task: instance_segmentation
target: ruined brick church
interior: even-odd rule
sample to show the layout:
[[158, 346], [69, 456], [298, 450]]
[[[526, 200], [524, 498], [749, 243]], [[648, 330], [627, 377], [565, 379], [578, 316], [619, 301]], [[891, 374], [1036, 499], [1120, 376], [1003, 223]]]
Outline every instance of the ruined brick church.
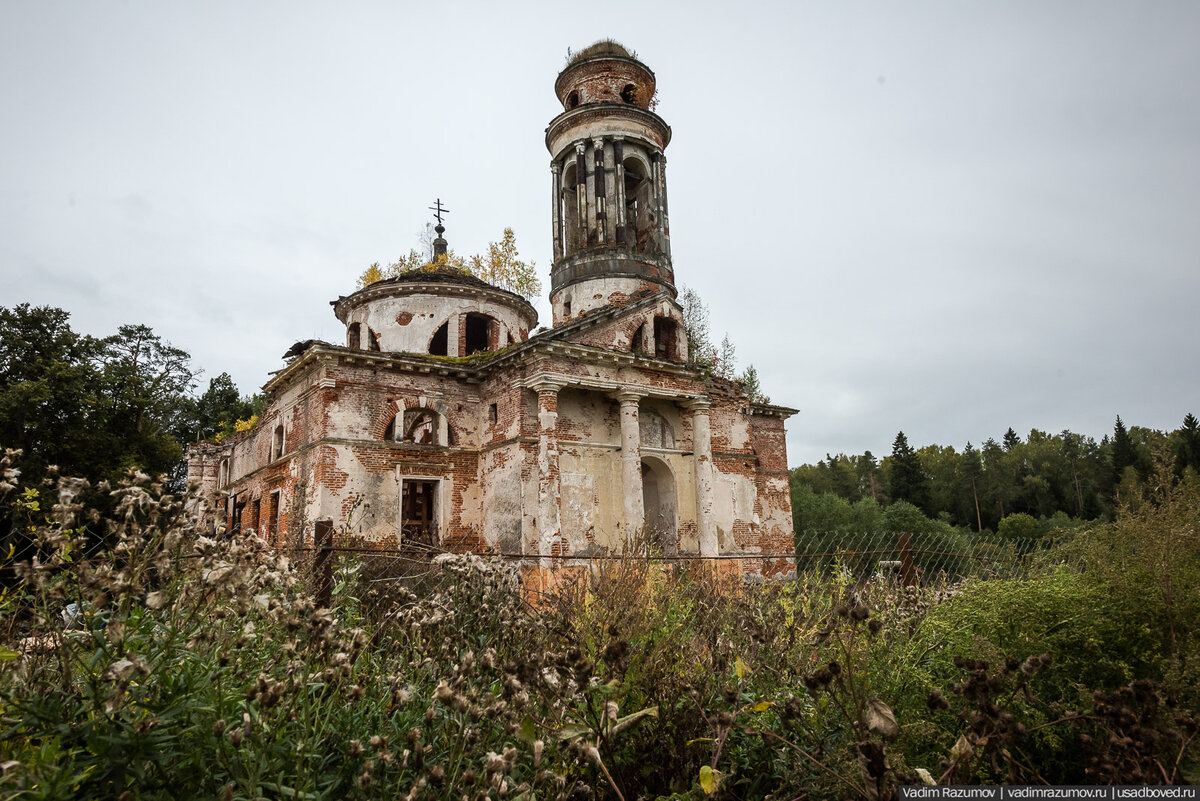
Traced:
[[[791, 568], [781, 555], [793, 549], [784, 424], [792, 409], [754, 402], [739, 383], [713, 378], [690, 363], [670, 252], [665, 152], [672, 130], [652, 109], [656, 76], [620, 46], [606, 43], [581, 52], [559, 75], [554, 87], [563, 109], [545, 131], [551, 159], [553, 255], [551, 283], [552, 326], [535, 334], [538, 313], [523, 297], [456, 271], [417, 271], [380, 281], [333, 301], [333, 311], [346, 328], [346, 343], [299, 342], [264, 388], [270, 400], [256, 427], [219, 443], [198, 443], [189, 450], [188, 475], [221, 498], [230, 531], [254, 530], [273, 543], [312, 545], [315, 521], [331, 520], [339, 542], [392, 549], [418, 543], [439, 548], [520, 555], [544, 569], [616, 552], [641, 532], [656, 539], [665, 555], [741, 556], [724, 562], [749, 574], [777, 575]], [[439, 220], [435, 252], [447, 248]]]

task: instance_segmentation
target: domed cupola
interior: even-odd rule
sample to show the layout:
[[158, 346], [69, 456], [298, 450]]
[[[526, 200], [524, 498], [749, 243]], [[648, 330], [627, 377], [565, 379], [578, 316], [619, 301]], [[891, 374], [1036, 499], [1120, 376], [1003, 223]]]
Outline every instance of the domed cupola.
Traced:
[[[347, 346], [354, 349], [460, 357], [498, 349], [526, 340], [538, 321], [537, 312], [526, 299], [455, 268], [432, 264], [369, 285], [332, 303], [337, 318], [347, 326]], [[448, 245], [442, 235], [445, 230], [439, 219], [434, 247], [436, 255], [445, 256]]]
[[551, 272], [551, 301], [555, 326], [593, 309], [617, 303], [645, 289], [675, 293], [670, 251], [664, 151], [672, 136], [670, 128], [653, 110], [656, 86], [654, 73], [622, 45], [604, 40], [575, 54], [556, 80], [555, 91], [565, 110], [550, 122], [545, 141], [552, 156], [554, 261]]

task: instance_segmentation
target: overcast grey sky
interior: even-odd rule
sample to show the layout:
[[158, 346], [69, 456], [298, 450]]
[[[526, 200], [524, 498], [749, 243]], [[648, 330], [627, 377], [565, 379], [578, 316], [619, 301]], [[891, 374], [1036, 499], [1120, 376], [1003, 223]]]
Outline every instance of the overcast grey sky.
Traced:
[[606, 2], [602, 4], [503, 2], [7, 2], [0, 4], [0, 305], [51, 304], [70, 310], [75, 329], [103, 336], [126, 322], [144, 323], [192, 355], [207, 379], [228, 370], [245, 393], [263, 384], [294, 340], [345, 338], [327, 302], [350, 291], [368, 263], [392, 260], [411, 249], [436, 196], [450, 208], [447, 238], [460, 254], [478, 252], [510, 225], [547, 284], [550, 255], [549, 161], [542, 132], [558, 109], [552, 84], [571, 49], [611, 36], [632, 48], [658, 76], [659, 112], [674, 129], [667, 167], [676, 278], [707, 299], [715, 340], [729, 332], [742, 365], [753, 362], [772, 401], [802, 410], [789, 421], [789, 461], [793, 466], [839, 452], [887, 454], [898, 429], [914, 444], [965, 445], [1005, 431], [1073, 429], [1100, 438], [1119, 413], [1127, 423], [1171, 430], [1200, 406], [1200, 2]]

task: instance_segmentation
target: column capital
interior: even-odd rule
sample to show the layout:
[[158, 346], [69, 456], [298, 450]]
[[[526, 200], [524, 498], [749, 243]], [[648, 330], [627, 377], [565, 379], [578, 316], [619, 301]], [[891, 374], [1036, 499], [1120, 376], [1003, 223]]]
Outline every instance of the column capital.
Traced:
[[698, 397], [683, 400], [679, 403], [683, 408], [694, 413], [703, 412], [707, 412], [712, 406], [710, 399], [706, 397]]
[[646, 397], [647, 393], [629, 388], [624, 388], [612, 392], [609, 396], [622, 404], [639, 403], [642, 398]]
[[575, 149], [577, 153], [581, 155], [585, 152], [587, 144], [585, 140], [580, 140], [575, 143]]
[[566, 386], [565, 382], [547, 377], [537, 377], [526, 382], [524, 386], [538, 393], [547, 392], [557, 392]]
[[591, 141], [594, 148], [599, 149], [603, 147], [604, 143], [604, 137], [593, 137]]
[[561, 166], [556, 159], [552, 159], [550, 163], [550, 168], [552, 173], [556, 175], [560, 172]]

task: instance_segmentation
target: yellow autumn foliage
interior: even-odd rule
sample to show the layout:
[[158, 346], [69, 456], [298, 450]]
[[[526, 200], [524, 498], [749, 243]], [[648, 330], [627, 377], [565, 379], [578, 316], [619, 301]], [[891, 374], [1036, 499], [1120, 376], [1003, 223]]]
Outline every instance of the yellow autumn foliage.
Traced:
[[530, 299], [542, 293], [542, 285], [537, 276], [534, 263], [520, 260], [513, 229], [505, 228], [500, 242], [490, 242], [486, 255], [475, 254], [466, 260], [451, 251], [431, 261], [415, 250], [384, 267], [377, 262], [370, 265], [358, 278], [356, 286], [360, 289], [382, 280], [414, 272], [436, 272], [451, 271], [475, 276], [496, 286]]

